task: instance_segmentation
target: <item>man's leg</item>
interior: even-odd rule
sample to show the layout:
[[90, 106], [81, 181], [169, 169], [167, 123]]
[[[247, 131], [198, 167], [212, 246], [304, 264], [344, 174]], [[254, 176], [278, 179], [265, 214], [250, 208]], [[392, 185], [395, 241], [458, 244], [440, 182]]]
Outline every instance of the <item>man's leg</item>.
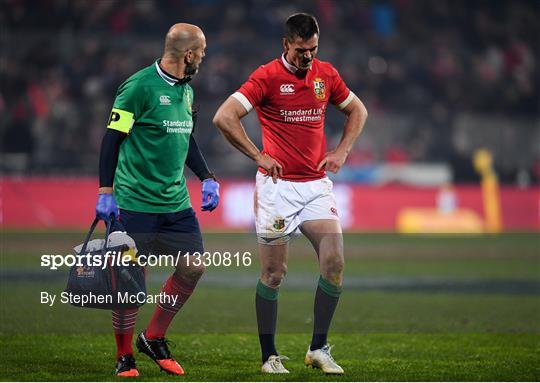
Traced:
[[202, 253], [204, 252], [200, 230], [194, 211], [190, 208], [177, 213], [165, 214], [160, 218], [162, 220], [158, 238], [159, 248], [163, 250], [162, 255], [176, 255], [176, 270], [165, 282], [161, 289], [164, 298], [157, 304], [146, 330], [140, 334], [137, 340], [138, 349], [152, 358], [162, 370], [175, 375], [185, 374], [183, 368], [172, 358], [165, 339], [166, 332], [176, 314], [192, 294], [198, 281], [204, 272], [204, 265], [197, 265], [193, 256], [188, 257], [182, 256], [186, 253], [192, 254], [196, 252]]
[[[315, 296], [314, 309], [314, 323], [312, 339], [308, 355], [315, 350], [326, 350], [327, 340], [327, 336], [332, 319], [334, 313], [338, 303], [342, 288], [343, 272], [344, 262], [342, 233], [340, 224], [338, 220], [325, 219], [321, 220], [312, 220], [303, 222], [301, 226], [302, 231], [310, 241], [316, 250], [319, 259], [320, 275], [318, 285]], [[330, 365], [326, 366], [314, 366], [321, 367], [326, 373], [343, 373], [342, 367]], [[306, 356], [306, 363], [308, 359]]]
[[175, 316], [192, 294], [198, 282], [205, 270], [204, 265], [194, 266], [194, 257], [189, 258], [191, 261], [188, 266], [186, 257], [180, 257], [179, 262], [174, 273], [166, 280], [161, 289], [161, 291], [167, 299], [159, 302], [147, 327], [145, 334], [148, 339], [164, 338], [167, 330]]
[[288, 241], [300, 223], [298, 213], [304, 208], [304, 201], [302, 196], [295, 188], [294, 183], [279, 179], [274, 183], [271, 178], [258, 172], [256, 178], [256, 186], [254, 196], [254, 208], [261, 266], [261, 276], [258, 282], [255, 299], [258, 330], [263, 364], [260, 370], [264, 373], [289, 373], [282, 363], [283, 356], [279, 356], [275, 345], [278, 299], [278, 292], [283, 278], [287, 271], [288, 251]]
[[[138, 312], [138, 308], [122, 309], [112, 311], [112, 321], [117, 350], [116, 356], [117, 362], [116, 374], [120, 376], [138, 376], [138, 374], [133, 357], [132, 340]], [[129, 235], [134, 239], [137, 247], [138, 255], [148, 255], [157, 229], [157, 220], [155, 215], [129, 211], [121, 210], [120, 215], [120, 221]]]
[[128, 377], [135, 377], [139, 375], [133, 355], [132, 344], [132, 340], [134, 332], [134, 328], [138, 311], [137, 307], [132, 309], [121, 309], [112, 311], [112, 320], [117, 350], [116, 355], [117, 364], [115, 372], [117, 376]]
[[261, 264], [261, 276], [258, 282], [256, 292], [256, 309], [259, 337], [261, 348], [263, 364], [272, 355], [278, 355], [275, 345], [275, 337], [277, 317], [278, 292], [283, 278], [287, 270], [288, 248], [288, 243], [272, 245], [259, 244], [259, 249]]
[[[197, 265], [193, 257], [180, 256], [176, 258], [177, 262], [174, 273], [166, 280], [161, 290], [165, 297], [172, 297], [159, 302], [149, 323], [145, 335], [149, 339], [163, 338], [173, 318], [190, 297], [194, 290], [197, 283], [205, 271], [204, 264]], [[166, 215], [158, 239], [161, 248], [168, 254], [176, 256], [179, 252], [192, 254], [196, 252], [203, 253], [204, 251], [200, 229], [197, 219], [193, 210], [191, 208], [180, 212]]]
[[132, 345], [132, 341], [138, 310], [138, 308], [134, 308], [130, 309], [120, 309], [112, 311], [112, 320], [116, 343], [117, 348], [116, 359], [120, 358], [121, 356], [133, 354]]

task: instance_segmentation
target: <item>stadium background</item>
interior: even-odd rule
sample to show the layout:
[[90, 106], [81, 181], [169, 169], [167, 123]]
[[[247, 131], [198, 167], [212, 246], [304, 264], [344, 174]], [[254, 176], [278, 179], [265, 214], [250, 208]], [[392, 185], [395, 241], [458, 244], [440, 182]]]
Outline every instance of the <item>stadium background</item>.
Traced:
[[[338, 208], [347, 231], [345, 293], [336, 314], [330, 341], [336, 343], [335, 356], [349, 372], [345, 380], [540, 380], [540, 315], [540, 133], [539, 68], [540, 4], [536, 1], [279, 1], [161, 0], [121, 1], [3, 0], [0, 5], [0, 121], [1, 169], [0, 346], [9, 352], [0, 357], [1, 380], [105, 380], [112, 374], [112, 342], [108, 312], [79, 310], [66, 305], [50, 307], [39, 303], [39, 291], [62, 292], [67, 269], [49, 271], [39, 267], [39, 254], [69, 252], [93, 217], [96, 197], [99, 147], [117, 86], [132, 73], [152, 63], [161, 53], [164, 34], [171, 24], [181, 21], [200, 25], [207, 36], [207, 55], [192, 85], [201, 111], [196, 133], [197, 141], [222, 184], [221, 206], [212, 214], [198, 213], [208, 250], [252, 251], [254, 264], [247, 268], [211, 268], [170, 331], [190, 380], [259, 380], [255, 318], [251, 308], [258, 268], [251, 210], [254, 164], [227, 144], [210, 122], [217, 107], [257, 66], [280, 55], [282, 21], [294, 11], [307, 11], [317, 15], [321, 29], [319, 58], [334, 63], [351, 89], [364, 101], [371, 115], [343, 170], [333, 178], [340, 203]], [[308, 242], [295, 238], [288, 277], [284, 284], [278, 324], [283, 353], [293, 357], [291, 381], [329, 379], [300, 367], [311, 324], [311, 307], [318, 269]], [[326, 126], [330, 147], [340, 138], [343, 116], [329, 107]], [[488, 166], [481, 177], [473, 165], [474, 153], [483, 148], [491, 153], [496, 180]], [[260, 129], [253, 113], [244, 120], [248, 134], [260, 143]], [[190, 192], [195, 209], [200, 205], [199, 182], [187, 171]], [[153, 271], [148, 286], [155, 292], [170, 269]], [[166, 380], [141, 359], [146, 380]], [[151, 306], [143, 307], [137, 329], [150, 317]], [[414, 232], [419, 235], [401, 236], [397, 231]], [[431, 232], [456, 233], [452, 235], [424, 235]]]
[[[251, 198], [244, 184], [228, 184], [228, 179], [252, 181], [256, 167], [222, 138], [210, 121], [219, 104], [240, 85], [257, 66], [278, 56], [281, 51], [281, 30], [284, 17], [300, 8], [318, 15], [321, 28], [320, 58], [334, 63], [350, 87], [367, 105], [370, 115], [365, 131], [355, 146], [344, 169], [333, 179], [352, 185], [370, 185], [366, 188], [342, 188], [343, 214], [350, 216], [351, 227], [363, 230], [394, 230], [398, 212], [414, 200], [417, 207], [436, 207], [439, 187], [449, 183], [478, 183], [479, 177], [472, 164], [473, 151], [484, 147], [493, 154], [496, 174], [505, 187], [502, 197], [503, 216], [509, 229], [539, 229], [538, 183], [540, 178], [540, 155], [538, 41], [538, 3], [533, 1], [497, 2], [432, 2], [398, 1], [366, 2], [298, 1], [294, 2], [252, 1], [40, 1], [5, 1], [1, 18], [3, 51], [0, 78], [2, 89], [0, 97], [3, 176], [18, 176], [5, 179], [3, 225], [20, 226], [30, 225], [57, 226], [71, 225], [73, 207], [82, 212], [79, 222], [86, 222], [94, 207], [88, 183], [77, 183], [76, 178], [96, 175], [99, 146], [117, 86], [126, 78], [161, 55], [164, 34], [169, 26], [180, 19], [202, 26], [208, 39], [207, 55], [200, 72], [192, 82], [201, 111], [196, 136], [211, 166], [225, 183], [217, 227], [249, 228], [250, 217], [233, 217], [240, 212], [234, 200]], [[326, 125], [330, 148], [339, 140], [344, 119], [330, 107]], [[484, 216], [482, 197], [457, 187], [457, 202]], [[260, 130], [254, 113], [245, 122], [249, 135], [260, 143]], [[61, 190], [67, 187], [83, 199], [65, 200]], [[421, 187], [420, 192], [384, 187], [388, 184]], [[18, 177], [50, 177], [29, 186]], [[397, 198], [396, 207], [386, 206]], [[43, 187], [35, 196], [31, 191]]]

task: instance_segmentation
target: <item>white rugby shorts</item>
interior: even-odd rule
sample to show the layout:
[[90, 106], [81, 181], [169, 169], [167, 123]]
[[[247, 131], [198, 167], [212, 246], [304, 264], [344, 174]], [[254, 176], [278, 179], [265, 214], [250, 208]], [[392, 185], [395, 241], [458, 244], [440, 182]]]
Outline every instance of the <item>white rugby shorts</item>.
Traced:
[[333, 182], [327, 177], [313, 181], [301, 182], [296, 182], [279, 179], [274, 183], [271, 177], [265, 175], [257, 171], [254, 204], [257, 237], [260, 243], [267, 244], [281, 244], [287, 242], [295, 231], [304, 221], [326, 219], [339, 220], [333, 188]]

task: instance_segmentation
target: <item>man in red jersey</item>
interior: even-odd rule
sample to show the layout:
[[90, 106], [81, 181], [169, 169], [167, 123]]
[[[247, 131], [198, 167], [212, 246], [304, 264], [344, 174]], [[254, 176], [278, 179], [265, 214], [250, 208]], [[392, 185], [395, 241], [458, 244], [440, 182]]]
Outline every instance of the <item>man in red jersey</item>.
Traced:
[[[256, 224], [261, 263], [261, 275], [256, 292], [256, 308], [259, 337], [262, 353], [262, 373], [289, 373], [283, 365], [274, 343], [276, 325], [278, 290], [287, 268], [288, 241], [297, 228], [312, 242], [319, 259], [320, 275], [315, 298], [313, 337], [305, 358], [305, 364], [319, 368], [325, 373], [342, 374], [343, 370], [332, 358], [326, 336], [341, 292], [344, 259], [342, 233], [331, 183], [324, 171], [338, 172], [362, 129], [368, 114], [361, 101], [348, 89], [336, 69], [329, 63], [315, 59], [318, 50], [319, 28], [316, 20], [311, 14], [299, 13], [290, 16], [285, 23], [284, 52], [282, 56], [258, 68], [242, 86], [221, 105], [214, 118], [214, 123], [234, 146], [258, 164], [259, 170], [256, 177], [255, 206]], [[324, 117], [329, 101], [346, 115], [344, 131], [340, 142], [335, 149], [327, 152], [324, 131]], [[263, 149], [262, 153], [247, 136], [240, 120], [254, 108], [262, 126]]]

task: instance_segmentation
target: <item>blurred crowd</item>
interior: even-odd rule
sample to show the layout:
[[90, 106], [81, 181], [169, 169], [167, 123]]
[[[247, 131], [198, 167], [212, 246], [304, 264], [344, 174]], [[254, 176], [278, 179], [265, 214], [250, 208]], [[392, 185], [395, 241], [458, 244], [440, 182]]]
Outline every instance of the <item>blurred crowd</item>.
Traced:
[[[200, 25], [207, 37], [207, 55], [198, 75], [192, 82], [201, 116], [196, 135], [210, 165], [224, 176], [245, 176], [253, 174], [254, 166], [230, 147], [212, 126], [211, 119], [218, 105], [241, 84], [255, 68], [281, 54], [282, 25], [287, 16], [298, 11], [307, 11], [317, 16], [321, 29], [319, 58], [333, 63], [349, 86], [366, 104], [371, 115], [366, 130], [350, 157], [349, 167], [388, 163], [449, 163], [458, 182], [475, 181], [476, 175], [472, 169], [471, 152], [482, 145], [493, 152], [501, 179], [507, 183], [536, 181], [540, 178], [539, 67], [540, 1], [396, 0], [392, 1], [284, 0], [145, 0], [133, 1], [99, 0], [3, 0], [0, 15], [2, 54], [0, 58], [0, 127], [3, 174], [45, 174], [96, 175], [100, 143], [117, 87], [128, 76], [153, 62], [161, 53], [164, 36], [169, 26], [180, 21]], [[330, 145], [339, 139], [343, 123], [341, 113], [329, 112], [327, 122]], [[245, 126], [256, 141], [261, 139], [255, 116], [249, 116]]]

